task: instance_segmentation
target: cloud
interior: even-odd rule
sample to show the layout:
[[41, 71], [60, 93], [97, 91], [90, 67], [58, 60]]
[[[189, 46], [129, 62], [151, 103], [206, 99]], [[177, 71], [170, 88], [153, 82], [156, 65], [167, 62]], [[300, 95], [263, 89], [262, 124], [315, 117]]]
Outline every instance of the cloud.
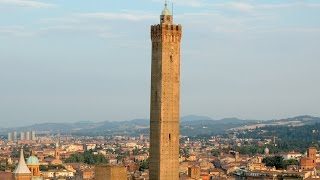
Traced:
[[233, 2], [226, 4], [225, 7], [236, 10], [246, 12], [252, 11], [255, 7], [254, 5], [248, 3], [238, 2]]
[[0, 6], [16, 6], [20, 7], [37, 8], [46, 8], [55, 7], [56, 5], [54, 4], [46, 3], [30, 0], [0, 0]]
[[176, 5], [182, 6], [197, 7], [202, 7], [206, 5], [207, 4], [203, 1], [199, 0], [173, 0], [173, 3]]
[[[173, 0], [178, 4], [182, 6], [190, 6], [195, 7], [207, 5], [206, 8], [197, 9], [197, 12], [190, 9], [186, 13], [176, 15], [177, 21], [187, 27], [201, 31], [205, 27], [209, 32], [224, 33], [235, 33], [258, 32], [276, 31], [276, 27], [270, 27], [271, 22], [278, 17], [273, 14], [279, 13], [271, 10], [276, 9], [287, 8], [297, 6], [304, 8], [309, 7], [315, 8], [320, 7], [316, 4], [306, 3], [271, 3], [263, 4], [252, 1], [228, 1], [224, 3], [209, 2], [204, 0]], [[51, 33], [78, 33], [93, 34], [100, 37], [107, 38], [124, 37], [131, 33], [129, 28], [124, 28], [126, 23], [130, 23], [146, 25], [156, 21], [159, 17], [158, 12], [152, 12], [125, 10], [121, 10], [117, 12], [106, 12], [72, 13], [65, 16], [50, 18], [43, 18], [40, 20], [39, 29], [29, 28], [29, 32], [18, 27], [0, 28], [0, 33], [10, 34], [16, 36], [22, 36], [39, 35]], [[287, 29], [284, 31], [307, 32], [305, 31], [317, 32], [317, 29]], [[240, 12], [230, 14], [230, 10]], [[10, 0], [0, 0], [0, 2], [9, 2]], [[161, 0], [151, 0], [157, 2], [164, 2]], [[12, 0], [13, 2], [23, 0]]]
[[286, 33], [290, 32], [297, 33], [320, 33], [320, 28], [314, 27], [315, 28], [301, 27], [293, 27], [289, 28], [276, 28], [264, 31], [267, 32], [272, 32], [270, 33], [277, 32], [275, 33], [279, 32], [283, 32]]
[[123, 10], [120, 12], [102, 12], [80, 13], [74, 13], [64, 17], [44, 18], [43, 18], [39, 21], [44, 24], [59, 24], [63, 23], [68, 24], [66, 23], [73, 24], [93, 23], [93, 20], [97, 20], [97, 21], [101, 20], [106, 21], [126, 21], [133, 22], [149, 20], [153, 20], [159, 18], [159, 15], [155, 13], [148, 12], [134, 11]]
[[[122, 22], [142, 23], [153, 20], [157, 19], [159, 17], [158, 15], [146, 12], [122, 10], [122, 11], [114, 13], [110, 12], [103, 12], [81, 13], [75, 13], [65, 17], [47, 18], [41, 19], [40, 22], [42, 27], [40, 30], [40, 34], [55, 33], [87, 33], [94, 34], [100, 37], [105, 38], [116, 38], [123, 37], [127, 36], [128, 30], [124, 27], [123, 31], [119, 32], [118, 27], [122, 27], [125, 23]], [[107, 26], [110, 25], [108, 21], [113, 21], [111, 26]]]
[[[206, 28], [206, 32], [213, 33], [211, 32], [220, 33], [230, 33], [247, 32], [251, 27], [247, 25], [251, 23], [250, 22], [255, 20], [255, 18], [251, 17], [246, 17], [248, 18], [237, 16], [238, 17], [233, 17], [227, 16], [223, 14], [217, 13], [190, 13], [182, 15], [177, 15], [176, 20], [177, 18], [177, 21], [182, 23], [183, 25], [188, 27], [192, 27], [193, 30], [197, 30], [201, 33]], [[214, 22], [215, 23], [210, 23], [210, 22]]]
[[125, 35], [118, 32], [114, 33], [111, 32], [110, 28], [106, 27], [103, 25], [93, 25], [91, 24], [86, 26], [82, 24], [73, 24], [69, 25], [57, 25], [40, 28], [39, 33], [38, 31], [39, 34], [54, 33], [84, 33], [95, 34], [100, 37], [103, 38], [113, 38], [122, 37]]
[[[284, 2], [276, 3], [262, 3], [246, 0], [248, 1], [230, 0], [224, 2], [224, 3], [206, 0], [170, 0], [175, 4], [173, 5], [182, 6], [197, 8], [203, 7], [210, 8], [227, 9], [244, 12], [248, 12], [258, 10], [264, 10], [277, 9], [286, 8], [297, 7], [316, 8], [320, 8], [320, 3], [301, 2], [297, 2], [283, 3]], [[161, 3], [165, 2], [162, 0], [151, 0], [154, 2]]]
[[9, 26], [7, 27], [0, 27], [0, 35], [3, 34], [7, 36], [7, 35], [12, 36], [23, 37], [27, 37], [34, 36], [35, 34], [35, 33], [28, 31], [23, 27], [21, 26]]
[[137, 21], [141, 21], [146, 20], [153, 19], [157, 18], [155, 14], [139, 12], [123, 12], [117, 13], [101, 12], [97, 12], [95, 13], [83, 13], [75, 14], [75, 16], [83, 18], [104, 19], [102, 20], [118, 20]]
[[293, 3], [284, 3], [270, 4], [266, 4], [256, 5], [257, 10], [258, 9], [262, 9], [267, 10], [274, 9], [289, 8], [296, 7], [313, 8], [320, 8], [320, 4], [318, 3], [299, 2], [295, 2]]
[[[237, 35], [242, 34], [248, 34], [273, 33], [320, 33], [319, 25], [315, 25], [308, 27], [299, 26], [295, 27], [287, 27], [287, 24], [273, 24], [274, 20], [274, 17], [264, 16], [257, 16], [253, 15], [245, 16], [241, 15], [235, 16], [230, 16], [222, 13], [214, 12], [213, 13], [207, 12], [201, 12], [197, 13], [188, 13], [181, 15], [177, 15], [176, 18], [177, 22], [181, 23], [185, 27], [199, 33], [213, 33], [226, 34], [230, 35], [233, 34]], [[203, 31], [204, 28], [207, 31]]]
[[[203, 0], [172, 0], [168, 2], [171, 3], [169, 4], [174, 3], [174, 5], [180, 6], [195, 7], [203, 7], [207, 5], [207, 3]], [[160, 3], [164, 3], [164, 0], [151, 0], [154, 2]]]
[[57, 23], [59, 24], [55, 24], [42, 26], [38, 28], [31, 28], [27, 26], [0, 26], [0, 36], [9, 37], [11, 36], [16, 37], [23, 38], [27, 38], [31, 37], [32, 38], [37, 36], [41, 36], [53, 33], [64, 34], [86, 33], [88, 33], [95, 34], [101, 37], [107, 38], [116, 37], [120, 37], [124, 35], [119, 33], [115, 34], [111, 33], [111, 29], [105, 26], [107, 25], [103, 24], [89, 24], [81, 23], [77, 24], [63, 23]]
[[0, 36], [7, 37], [29, 38], [30, 37], [32, 38], [36, 36], [41, 36], [54, 33], [63, 34], [79, 34], [77, 33], [84, 34], [93, 34], [99, 37], [104, 38], [115, 38], [124, 37], [125, 35], [124, 33], [114, 32], [112, 32], [110, 28], [103, 25], [87, 24], [89, 25], [79, 24], [58, 24], [54, 25], [50, 25], [45, 27], [41, 27], [37, 29], [33, 29], [27, 28], [23, 26], [14, 26], [0, 27]]
[[253, 11], [270, 10], [279, 9], [296, 7], [313, 8], [319, 8], [320, 6], [320, 4], [314, 3], [303, 2], [283, 3], [268, 3], [266, 4], [262, 3], [258, 3], [242, 2], [230, 1], [232, 2], [216, 4], [215, 3], [211, 3], [210, 6], [215, 7], [219, 7], [236, 10], [239, 11], [248, 12]]

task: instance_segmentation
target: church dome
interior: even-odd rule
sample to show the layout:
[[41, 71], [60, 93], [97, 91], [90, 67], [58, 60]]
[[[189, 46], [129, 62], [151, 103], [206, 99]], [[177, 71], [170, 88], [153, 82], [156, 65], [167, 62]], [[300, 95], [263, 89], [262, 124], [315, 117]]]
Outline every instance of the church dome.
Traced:
[[39, 161], [37, 157], [33, 156], [30, 156], [27, 160], [27, 165], [39, 165]]
[[269, 153], [269, 149], [266, 147], [264, 151], [267, 156]]

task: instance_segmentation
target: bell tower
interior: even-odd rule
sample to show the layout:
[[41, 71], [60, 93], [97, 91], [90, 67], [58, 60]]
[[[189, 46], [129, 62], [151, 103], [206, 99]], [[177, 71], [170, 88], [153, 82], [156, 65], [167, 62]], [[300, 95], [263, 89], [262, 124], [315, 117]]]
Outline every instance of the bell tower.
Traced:
[[150, 119], [150, 163], [149, 168], [150, 176], [150, 180], [179, 180], [179, 130], [180, 108], [180, 45], [182, 33], [182, 26], [180, 25], [173, 24], [173, 17], [167, 6], [167, 1], [163, 10], [160, 16], [160, 24], [151, 26], [152, 53], [151, 96]]
[[60, 149], [58, 141], [55, 146], [55, 159], [58, 159], [59, 161], [60, 157]]

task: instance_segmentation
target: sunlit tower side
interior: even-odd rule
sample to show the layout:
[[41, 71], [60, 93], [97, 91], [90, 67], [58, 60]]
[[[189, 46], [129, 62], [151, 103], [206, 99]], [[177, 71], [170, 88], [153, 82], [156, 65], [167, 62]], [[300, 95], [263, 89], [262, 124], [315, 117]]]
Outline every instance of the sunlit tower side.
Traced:
[[173, 24], [173, 17], [165, 2], [165, 7], [160, 17], [160, 24], [151, 26], [152, 54], [151, 94], [150, 123], [150, 163], [149, 168], [150, 176], [150, 180], [179, 180], [179, 128], [180, 106], [180, 45], [182, 33], [182, 29], [181, 25]]

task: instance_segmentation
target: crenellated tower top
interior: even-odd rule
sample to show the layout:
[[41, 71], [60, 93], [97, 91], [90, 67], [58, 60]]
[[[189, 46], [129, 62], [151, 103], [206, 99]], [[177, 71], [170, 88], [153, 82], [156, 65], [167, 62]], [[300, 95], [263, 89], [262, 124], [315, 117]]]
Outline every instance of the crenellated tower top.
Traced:
[[151, 36], [152, 42], [167, 42], [180, 43], [181, 39], [182, 31], [182, 26], [179, 24], [174, 24], [173, 21], [173, 17], [169, 9], [168, 8], [168, 4], [166, 0], [164, 7], [164, 8], [160, 16], [160, 24], [151, 26]]

